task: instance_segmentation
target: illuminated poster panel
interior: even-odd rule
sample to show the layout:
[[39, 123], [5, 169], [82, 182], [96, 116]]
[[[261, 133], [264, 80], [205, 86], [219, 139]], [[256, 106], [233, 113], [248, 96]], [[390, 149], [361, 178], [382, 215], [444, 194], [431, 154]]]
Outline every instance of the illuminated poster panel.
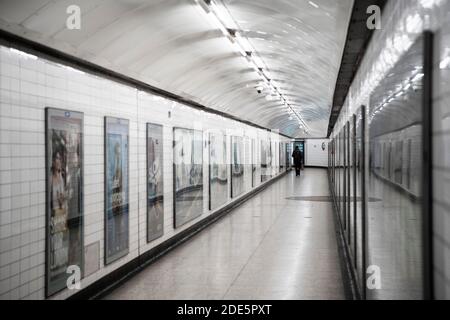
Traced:
[[252, 187], [253, 189], [256, 185], [256, 175], [257, 171], [256, 167], [257, 159], [256, 148], [256, 144], [255, 139], [252, 139], [251, 142], [251, 163], [252, 181]]
[[265, 182], [266, 181], [270, 178], [269, 173], [270, 168], [269, 163], [270, 156], [269, 155], [269, 145], [268, 141], [262, 140], [261, 141], [261, 182]]
[[291, 143], [287, 143], [286, 146], [286, 158], [285, 156], [286, 162], [286, 166], [287, 170], [289, 170], [291, 166], [291, 155], [293, 151], [292, 149], [292, 145]]
[[[369, 137], [369, 155], [367, 219], [367, 266], [377, 265], [383, 275], [383, 283], [380, 289], [367, 288], [367, 298], [381, 300], [394, 299], [426, 299], [429, 278], [423, 268], [429, 267], [429, 261], [426, 257], [429, 253], [427, 243], [429, 234], [430, 198], [430, 162], [428, 148], [430, 141], [430, 113], [432, 109], [430, 102], [432, 55], [429, 51], [432, 47], [431, 36], [427, 34], [418, 38], [401, 57], [371, 93], [368, 113]], [[405, 145], [412, 144], [413, 153], [409, 154]]]
[[82, 272], [83, 268], [83, 149], [83, 113], [50, 108], [46, 108], [46, 295], [49, 296], [65, 288], [70, 270]]
[[273, 176], [274, 169], [275, 163], [275, 142], [273, 142], [270, 140], [269, 139], [268, 158], [268, 163], [267, 178], [268, 180], [272, 178]]
[[105, 117], [105, 264], [109, 264], [119, 259], [127, 254], [129, 250], [129, 183], [128, 170], [129, 148], [129, 120], [109, 117]]
[[245, 192], [249, 191], [252, 187], [252, 168], [251, 161], [252, 163], [251, 154], [252, 150], [251, 149], [251, 141], [249, 137], [244, 137], [244, 157], [243, 161], [244, 171], [244, 178], [243, 176], [244, 184], [244, 192]]
[[284, 143], [282, 142], [280, 142], [279, 147], [279, 171], [282, 172], [284, 171], [285, 165], [285, 157], [286, 153], [285, 148], [286, 148]]
[[174, 182], [174, 227], [177, 228], [198, 217], [203, 213], [203, 134], [201, 131], [181, 128], [174, 128], [173, 158]]
[[164, 220], [164, 199], [163, 176], [163, 127], [160, 125], [147, 123], [147, 242], [152, 241], [162, 236], [164, 232], [163, 226]]
[[232, 183], [231, 194], [232, 198], [236, 197], [240, 195], [244, 192], [244, 155], [243, 151], [244, 145], [244, 141], [242, 137], [233, 136], [231, 139], [232, 154], [231, 169], [231, 177]]
[[227, 150], [226, 135], [222, 133], [210, 133], [209, 138], [209, 177], [209, 209], [213, 210], [221, 206], [227, 202], [228, 198], [228, 177], [227, 154]]

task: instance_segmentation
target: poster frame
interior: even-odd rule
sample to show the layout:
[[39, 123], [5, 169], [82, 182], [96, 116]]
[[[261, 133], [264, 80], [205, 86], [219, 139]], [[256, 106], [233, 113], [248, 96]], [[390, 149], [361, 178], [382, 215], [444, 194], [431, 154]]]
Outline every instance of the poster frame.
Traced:
[[[164, 147], [164, 126], [161, 124], [148, 122], [146, 125], [146, 221], [146, 234], [147, 244], [163, 236], [164, 234], [164, 214], [165, 216], [164, 207]], [[161, 130], [161, 141], [162, 145], [161, 150], [162, 148], [161, 158], [162, 164], [161, 168], [163, 192], [162, 196], [158, 196], [155, 201], [162, 201], [162, 228], [160, 233], [150, 236], [149, 232], [150, 228], [149, 226], [150, 222], [149, 215], [149, 206], [148, 202], [149, 196], [149, 186], [148, 182], [149, 172], [149, 146], [148, 142], [149, 138], [149, 131], [150, 127], [159, 127]]]
[[[104, 231], [104, 262], [105, 266], [113, 263], [128, 255], [129, 251], [130, 237], [130, 227], [129, 223], [130, 219], [129, 194], [129, 165], [130, 137], [129, 133], [130, 127], [130, 120], [122, 118], [109, 116], [105, 116], [104, 119]], [[108, 225], [108, 202], [107, 198], [108, 178], [107, 164], [108, 164], [107, 148], [108, 126], [108, 120], [115, 120], [121, 122], [123, 121], [127, 123], [128, 127], [127, 144], [128, 144], [127, 157], [127, 179], [126, 179], [128, 198], [128, 231], [127, 229], [128, 236], [128, 240], [127, 249], [122, 252], [117, 254], [113, 257], [109, 257], [107, 253], [108, 247], [107, 243]]]
[[51, 111], [73, 114], [78, 114], [80, 117], [80, 144], [81, 148], [80, 155], [81, 162], [80, 169], [80, 188], [81, 208], [79, 225], [81, 225], [81, 235], [80, 244], [81, 250], [80, 273], [81, 279], [84, 279], [84, 266], [85, 262], [84, 249], [84, 113], [80, 111], [76, 111], [46, 106], [44, 110], [45, 114], [45, 168], [46, 172], [45, 179], [45, 210], [46, 214], [45, 229], [45, 287], [44, 289], [46, 298], [54, 295], [66, 289], [66, 286], [62, 286], [53, 290], [50, 284], [50, 263], [49, 259], [50, 237], [50, 204], [49, 200], [50, 194], [50, 183], [47, 175], [50, 171], [51, 168], [49, 160], [49, 149], [50, 147], [48, 143], [49, 135], [49, 119]]
[[[212, 208], [212, 195], [211, 190], [212, 186], [211, 181], [212, 166], [211, 159], [211, 136], [217, 134], [209, 131], [208, 135], [208, 139], [207, 143], [208, 147], [208, 210], [212, 211], [217, 209], [224, 205], [228, 202], [228, 186], [226, 188], [227, 193], [225, 202], [221, 204], [215, 208]], [[227, 136], [225, 132], [218, 132], [217, 135], [219, 135], [223, 137], [222, 143], [223, 142], [225, 142], [225, 147], [227, 147]], [[227, 171], [227, 182], [226, 184], [228, 185], [228, 167], [226, 163], [222, 164], [226, 167]], [[225, 161], [227, 157], [227, 151], [225, 148], [224, 152], [225, 156]]]
[[[245, 160], [245, 141], [244, 137], [238, 136], [232, 136], [234, 135], [230, 136], [230, 146], [231, 150], [230, 155], [231, 155], [230, 164], [230, 170], [231, 176], [230, 174], [231, 179], [230, 183], [231, 187], [231, 198], [233, 199], [240, 196], [245, 193], [245, 173], [244, 175], [245, 169], [245, 164], [244, 166]], [[239, 165], [242, 171], [241, 175], [239, 177], [243, 178], [242, 179], [242, 189], [240, 193], [236, 194], [234, 194], [233, 182], [234, 178], [233, 167], [234, 163], [233, 158], [234, 160], [234, 152], [233, 143], [236, 139], [240, 139], [241, 143], [241, 149], [240, 147], [241, 155], [241, 162]]]
[[[172, 163], [172, 169], [173, 171], [172, 176], [172, 180], [173, 208], [172, 215], [173, 213], [173, 229], [177, 229], [198, 218], [203, 214], [203, 204], [202, 207], [202, 212], [194, 217], [190, 219], [179, 225], [177, 225], [176, 197], [176, 165], [174, 161], [175, 160], [174, 156], [175, 148], [175, 130], [186, 130], [201, 133], [202, 139], [202, 144], [201, 142], [202, 148], [201, 152], [202, 160], [202, 177], [204, 177], [203, 167], [204, 163], [204, 157], [203, 153], [205, 145], [204, 144], [204, 132], [201, 130], [190, 128], [175, 126], [172, 129], [172, 156], [173, 154]], [[204, 191], [204, 184], [202, 178], [202, 182], [201, 186], [202, 192]], [[202, 203], [205, 201], [202, 199]], [[202, 195], [203, 198], [203, 193]]]

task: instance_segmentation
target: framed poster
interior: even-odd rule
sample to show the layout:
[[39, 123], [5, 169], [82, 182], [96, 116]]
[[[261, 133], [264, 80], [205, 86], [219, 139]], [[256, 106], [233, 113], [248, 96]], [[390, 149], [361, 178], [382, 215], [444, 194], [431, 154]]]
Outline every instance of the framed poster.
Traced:
[[83, 113], [51, 108], [45, 108], [46, 127], [45, 136], [46, 144], [46, 297], [50, 296], [67, 287], [66, 282], [71, 273], [67, 273], [69, 267], [77, 266], [82, 275], [84, 266], [83, 225], [83, 123], [84, 118]]
[[147, 242], [150, 242], [162, 236], [164, 232], [164, 199], [163, 176], [163, 126], [155, 124], [147, 123], [147, 173]]
[[279, 147], [279, 171], [282, 172], [284, 171], [285, 163], [285, 153], [286, 155], [285, 148], [285, 144], [282, 142], [280, 142]]
[[179, 128], [173, 128], [174, 139], [173, 146], [174, 198], [174, 228], [177, 228], [198, 217], [203, 213], [203, 132], [198, 130]]
[[248, 137], [244, 137], [244, 154], [243, 158], [244, 174], [243, 172], [244, 178], [243, 176], [244, 184], [243, 182], [244, 188], [244, 192], [246, 192], [252, 188], [252, 184], [251, 177], [252, 173], [251, 156], [251, 145], [250, 138]]
[[292, 149], [292, 145], [291, 143], [287, 143], [286, 146], [286, 169], [289, 170], [291, 166], [291, 159]]
[[253, 189], [256, 185], [256, 155], [257, 157], [256, 150], [256, 146], [255, 139], [252, 139], [251, 142], [251, 164], [252, 182], [252, 187]]
[[218, 133], [210, 133], [209, 136], [209, 210], [213, 210], [221, 206], [227, 202], [228, 198], [228, 177], [227, 154], [227, 146], [226, 135], [222, 132]]
[[275, 165], [275, 157], [274, 159], [275, 151], [274, 142], [271, 140], [269, 140], [268, 159], [268, 168], [267, 173], [268, 177], [267, 178], [268, 180], [272, 178], [273, 174], [273, 169]]
[[[416, 40], [396, 63], [371, 93], [367, 119], [368, 128], [367, 191], [367, 246], [366, 261], [368, 266], [377, 265], [384, 273], [384, 286], [379, 290], [366, 289], [367, 299], [401, 299], [405, 300], [430, 299], [430, 276], [428, 270], [432, 269], [429, 242], [431, 238], [430, 227], [432, 212], [431, 189], [432, 165], [430, 156], [432, 107], [431, 102], [431, 81], [433, 73], [432, 34], [427, 32]], [[413, 147], [411, 158], [407, 160], [405, 146], [411, 140]], [[408, 185], [403, 177], [411, 172], [411, 183]], [[384, 235], [377, 238], [373, 235]]]
[[243, 153], [244, 141], [242, 137], [232, 136], [231, 139], [231, 146], [232, 150], [231, 157], [232, 157], [231, 162], [231, 197], [234, 198], [240, 195], [244, 192], [244, 155]]
[[129, 250], [129, 178], [128, 174], [129, 168], [129, 120], [109, 117], [105, 117], [105, 186], [105, 264], [109, 264], [119, 259], [128, 254]]
[[268, 180], [268, 156], [269, 158], [268, 152], [269, 152], [268, 148], [267, 141], [263, 140], [261, 140], [261, 147], [260, 151], [261, 155], [261, 182], [264, 182]]
[[[366, 279], [366, 270], [367, 268], [365, 259], [366, 238], [366, 208], [367, 206], [365, 180], [366, 182], [365, 153], [365, 138], [366, 116], [366, 106], [361, 106], [356, 112], [353, 119], [355, 131], [354, 132], [354, 144], [355, 159], [354, 163], [355, 181], [354, 179], [355, 185], [354, 195], [357, 200], [355, 204], [355, 249], [356, 253], [354, 257], [354, 262], [357, 273], [357, 280], [359, 283], [360, 293], [362, 298], [365, 299], [366, 297], [365, 283]], [[334, 151], [334, 142], [333, 144], [333, 153]]]

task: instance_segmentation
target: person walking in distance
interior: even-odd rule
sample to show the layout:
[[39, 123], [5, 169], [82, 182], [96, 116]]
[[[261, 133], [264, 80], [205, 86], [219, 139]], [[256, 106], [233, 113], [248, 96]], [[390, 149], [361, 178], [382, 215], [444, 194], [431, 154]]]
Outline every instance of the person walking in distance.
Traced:
[[296, 172], [296, 176], [300, 176], [300, 173], [302, 165], [302, 158], [300, 150], [298, 146], [296, 146], [294, 151], [292, 155], [292, 156], [294, 160], [294, 165]]

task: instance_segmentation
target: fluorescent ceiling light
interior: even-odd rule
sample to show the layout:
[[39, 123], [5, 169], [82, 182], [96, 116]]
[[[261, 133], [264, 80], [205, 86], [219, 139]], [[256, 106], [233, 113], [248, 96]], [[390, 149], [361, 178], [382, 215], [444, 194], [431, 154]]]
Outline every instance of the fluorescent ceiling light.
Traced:
[[210, 23], [216, 28], [222, 31], [223, 35], [228, 36], [229, 34], [228, 30], [224, 26], [218, 19], [215, 15], [215, 14], [211, 12], [206, 15]]
[[244, 57], [248, 56], [247, 55], [246, 51], [242, 49], [242, 47], [236, 42], [232, 42], [234, 49], [238, 52]]
[[195, 0], [196, 3], [201, 6], [203, 10], [207, 13], [211, 12], [210, 11], [210, 8], [208, 4], [207, 4], [202, 0]]
[[309, 4], [314, 7], [317, 8], [319, 8], [319, 6], [315, 3], [311, 1], [309, 1]]
[[[306, 127], [305, 123], [301, 118], [292, 108], [284, 97], [281, 92], [279, 92], [276, 85], [271, 83], [271, 76], [267, 73], [266, 66], [261, 58], [257, 56], [253, 47], [248, 39], [237, 32], [238, 27], [229, 13], [225, 6], [216, 4], [213, 0], [207, 2], [204, 0], [195, 0], [197, 4], [202, 7], [211, 25], [215, 28], [220, 29], [224, 36], [228, 38], [233, 46], [234, 50], [238, 52], [247, 59], [250, 67], [254, 69], [270, 92], [266, 97], [267, 101], [275, 100], [279, 97], [281, 104], [288, 108], [288, 112], [295, 115], [302, 124]], [[264, 90], [263, 85], [259, 84], [256, 88], [259, 92]], [[319, 6], [311, 1], [309, 3], [318, 9]], [[260, 34], [266, 34], [265, 32], [257, 31]], [[267, 39], [260, 38], [256, 38], [264, 41]]]
[[412, 80], [414, 82], [415, 82], [423, 78], [424, 76], [424, 74], [422, 73], [418, 73], [417, 76], [416, 74]]
[[226, 28], [231, 29], [237, 29], [237, 26], [233, 19], [228, 12], [222, 5], [218, 5], [213, 1], [211, 1], [210, 7], [220, 21], [224, 24]]
[[259, 57], [255, 55], [256, 56], [252, 56], [253, 61], [258, 68], [263, 69], [264, 69], [265, 65], [264, 64], [260, 57]]
[[406, 20], [406, 31], [409, 33], [417, 33], [421, 30], [423, 29], [423, 21], [420, 15], [418, 14], [413, 14], [415, 15], [408, 16]]
[[450, 67], [450, 56], [449, 56], [445, 58], [440, 62], [440, 69], [446, 69]]
[[250, 57], [251, 56], [247, 56], [247, 59], [250, 59], [248, 62], [250, 67], [255, 70], [255, 71], [259, 73], [259, 71], [258, 67], [254, 64], [253, 59], [252, 61]]
[[244, 50], [247, 52], [253, 52], [254, 50], [252, 46], [247, 38], [241, 36], [239, 32], [236, 32], [235, 37], [237, 41], [242, 48]]

